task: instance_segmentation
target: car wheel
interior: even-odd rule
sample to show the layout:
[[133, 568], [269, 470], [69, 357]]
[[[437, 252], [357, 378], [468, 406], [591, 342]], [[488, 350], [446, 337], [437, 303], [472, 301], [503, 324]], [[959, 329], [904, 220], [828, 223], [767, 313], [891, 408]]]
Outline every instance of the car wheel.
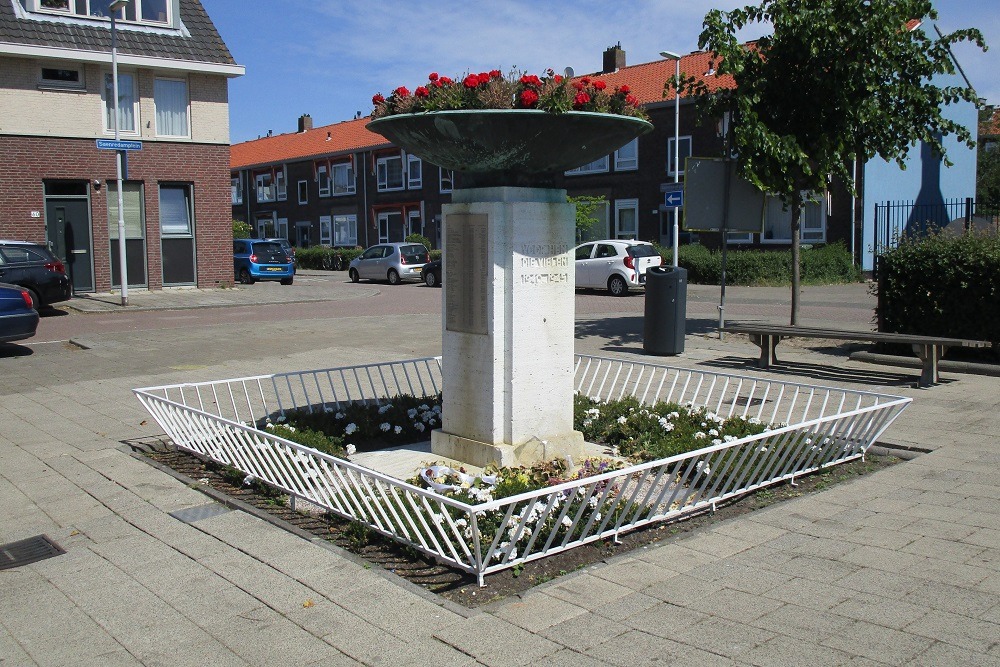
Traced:
[[250, 275], [249, 271], [245, 267], [240, 272], [239, 279], [241, 284], [251, 285], [255, 283], [255, 279]]
[[393, 269], [388, 270], [387, 278], [390, 285], [396, 285], [400, 284], [401, 280], [399, 275], [397, 271]]
[[608, 281], [608, 291], [614, 296], [625, 296], [628, 292], [628, 285], [623, 277], [616, 275], [612, 275]]
[[41, 300], [37, 291], [31, 288], [25, 288], [28, 292], [32, 300], [33, 308], [37, 311], [41, 310], [42, 306]]
[[438, 278], [436, 273], [432, 271], [429, 271], [424, 273], [424, 283], [429, 287], [436, 287], [438, 284]]
[[358, 271], [352, 268], [349, 272], [349, 277], [351, 281], [355, 283], [359, 282], [360, 277]]
[[281, 279], [280, 284], [283, 285], [292, 285], [293, 283], [294, 278], [284, 278], [286, 279]]

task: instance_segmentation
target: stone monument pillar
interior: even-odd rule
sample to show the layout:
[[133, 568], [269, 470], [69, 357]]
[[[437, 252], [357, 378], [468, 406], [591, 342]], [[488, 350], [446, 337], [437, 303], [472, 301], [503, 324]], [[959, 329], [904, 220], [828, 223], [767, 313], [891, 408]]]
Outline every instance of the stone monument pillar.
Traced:
[[566, 190], [516, 187], [492, 187], [455, 190], [452, 204], [444, 206], [443, 428], [432, 433], [433, 454], [483, 467], [488, 464], [515, 465], [567, 455], [582, 457], [584, 449], [583, 434], [573, 429], [575, 276], [574, 269], [575, 216], [573, 206], [566, 202]]

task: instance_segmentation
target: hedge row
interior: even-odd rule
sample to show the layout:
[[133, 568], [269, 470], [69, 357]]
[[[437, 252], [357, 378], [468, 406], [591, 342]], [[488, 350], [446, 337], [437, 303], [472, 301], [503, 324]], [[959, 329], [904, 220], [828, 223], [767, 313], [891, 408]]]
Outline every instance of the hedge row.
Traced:
[[897, 246], [878, 259], [878, 298], [877, 313], [882, 331], [953, 337], [992, 341], [995, 349], [1000, 347], [1000, 236], [974, 233], [962, 236], [935, 234], [914, 238], [903, 238]]
[[[790, 250], [730, 249], [727, 253], [726, 282], [732, 285], [786, 285], [791, 283], [792, 266]], [[861, 279], [860, 271], [854, 264], [851, 254], [842, 243], [821, 246], [803, 247], [801, 254], [801, 279], [804, 284], [831, 284], [857, 282]], [[688, 245], [679, 247], [679, 264], [688, 271], [688, 282], [699, 284], [720, 284], [722, 269], [722, 250], [712, 250], [700, 245]], [[663, 247], [657, 249], [669, 264], [672, 260], [672, 249]]]

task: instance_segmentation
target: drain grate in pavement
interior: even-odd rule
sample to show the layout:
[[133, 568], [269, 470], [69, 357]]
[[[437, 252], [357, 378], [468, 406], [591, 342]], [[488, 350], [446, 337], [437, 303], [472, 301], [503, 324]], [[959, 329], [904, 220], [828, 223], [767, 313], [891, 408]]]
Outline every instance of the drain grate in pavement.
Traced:
[[66, 553], [62, 548], [45, 535], [41, 535], [6, 544], [0, 546], [0, 570], [14, 568]]
[[232, 510], [222, 505], [215, 502], [176, 511], [169, 514], [178, 519], [187, 523], [192, 523], [226, 513]]

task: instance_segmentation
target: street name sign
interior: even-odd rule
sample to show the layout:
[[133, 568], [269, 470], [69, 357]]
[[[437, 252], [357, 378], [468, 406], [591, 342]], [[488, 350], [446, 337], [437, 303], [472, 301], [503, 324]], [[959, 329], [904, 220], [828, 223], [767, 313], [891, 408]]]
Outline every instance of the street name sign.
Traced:
[[97, 139], [96, 144], [97, 148], [100, 149], [122, 151], [137, 151], [142, 150], [142, 141], [123, 140], [103, 139]]

